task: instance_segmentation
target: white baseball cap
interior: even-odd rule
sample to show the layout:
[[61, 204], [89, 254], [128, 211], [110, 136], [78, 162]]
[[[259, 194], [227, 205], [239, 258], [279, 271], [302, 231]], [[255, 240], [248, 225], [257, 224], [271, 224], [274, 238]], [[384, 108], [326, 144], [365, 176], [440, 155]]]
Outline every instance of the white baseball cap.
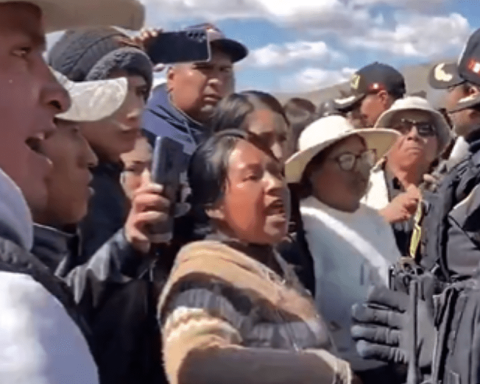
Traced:
[[58, 72], [52, 70], [58, 81], [69, 93], [71, 100], [71, 106], [69, 110], [56, 116], [58, 119], [79, 122], [87, 122], [98, 121], [108, 117], [115, 113], [123, 104], [126, 98], [128, 91], [128, 82], [126, 78], [120, 78], [105, 80], [78, 82], [73, 82]]
[[396, 130], [378, 128], [374, 129], [369, 128], [365, 129], [355, 129], [348, 120], [341, 116], [330, 116], [320, 119], [314, 122], [305, 129], [300, 136], [299, 141], [299, 151], [295, 154], [286, 162], [285, 169], [286, 179], [288, 183], [297, 183], [301, 181], [305, 168], [315, 156], [327, 148], [336, 143], [351, 136], [360, 135], [365, 141], [368, 149], [374, 149], [378, 158], [383, 157], [390, 149], [400, 135]]
[[43, 16], [46, 33], [79, 27], [92, 26], [109, 26], [111, 25], [133, 30], [138, 30], [143, 26], [145, 15], [144, 6], [137, 0], [0, 0], [0, 4], [5, 3], [21, 2], [35, 5], [41, 9]]

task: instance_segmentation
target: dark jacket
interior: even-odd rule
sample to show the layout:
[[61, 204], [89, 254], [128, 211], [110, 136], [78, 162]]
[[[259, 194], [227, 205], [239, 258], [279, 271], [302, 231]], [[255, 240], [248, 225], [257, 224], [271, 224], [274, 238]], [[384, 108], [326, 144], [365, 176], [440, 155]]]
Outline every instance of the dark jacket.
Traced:
[[[168, 137], [181, 143], [184, 148], [184, 157], [183, 166], [180, 172], [181, 187], [188, 191], [188, 184], [186, 174], [190, 158], [200, 142], [204, 140], [208, 135], [208, 129], [190, 118], [172, 105], [167, 91], [165, 86], [160, 86], [154, 90], [143, 116], [143, 125], [148, 139], [154, 146], [154, 141], [156, 136]], [[171, 258], [177, 253], [180, 248], [189, 242], [203, 239], [212, 232], [209, 223], [209, 221], [202, 208], [194, 206], [186, 215], [176, 218], [174, 225], [174, 233], [171, 245], [167, 247], [163, 247], [163, 253], [168, 252]], [[189, 192], [181, 194], [184, 201], [189, 201]]]
[[86, 263], [93, 254], [121, 228], [123, 227], [127, 217], [129, 204], [120, 182], [121, 173], [123, 169], [123, 164], [118, 164], [101, 162], [97, 167], [92, 170], [93, 178], [91, 185], [94, 191], [94, 195], [90, 198], [88, 213], [80, 225], [82, 237], [81, 252], [74, 266]]
[[[207, 137], [209, 131], [206, 127], [195, 121], [172, 105], [170, 98], [165, 85], [162, 85], [154, 90], [147, 104], [146, 110], [143, 115], [143, 128], [156, 136], [167, 137], [179, 142], [184, 145], [184, 150], [187, 155], [191, 155], [201, 141]], [[188, 158], [186, 158], [186, 165], [188, 165]]]
[[66, 267], [74, 264], [71, 260], [77, 260], [79, 252], [79, 239], [78, 235], [60, 231], [53, 228], [34, 224], [34, 245], [32, 250], [43, 263], [48, 266], [51, 271], [64, 280], [70, 289], [83, 315], [92, 324], [96, 313], [106, 299], [117, 287], [125, 284], [140, 274], [140, 266], [144, 263], [145, 257], [137, 253], [126, 240], [122, 228], [113, 236], [91, 257], [89, 261], [72, 269]]
[[434, 269], [442, 280], [449, 282], [471, 277], [476, 270], [480, 260], [480, 140], [470, 142], [469, 154], [446, 175], [435, 192], [425, 192], [423, 204], [424, 217], [422, 222], [420, 255], [422, 265], [428, 269]]
[[[95, 358], [98, 366], [102, 384], [132, 384], [136, 383], [155, 384], [166, 383], [161, 362], [159, 329], [156, 319], [156, 303], [158, 294], [172, 264], [160, 259], [155, 265], [155, 271], [151, 271], [152, 259], [137, 253], [126, 241], [123, 230], [120, 230], [110, 239], [84, 264], [71, 269], [65, 267], [78, 257], [78, 236], [40, 225], [34, 225], [34, 250], [40, 259], [61, 277], [70, 289], [83, 316], [88, 322], [95, 348]], [[155, 276], [158, 280], [158, 285], [150, 281], [150, 276]]]

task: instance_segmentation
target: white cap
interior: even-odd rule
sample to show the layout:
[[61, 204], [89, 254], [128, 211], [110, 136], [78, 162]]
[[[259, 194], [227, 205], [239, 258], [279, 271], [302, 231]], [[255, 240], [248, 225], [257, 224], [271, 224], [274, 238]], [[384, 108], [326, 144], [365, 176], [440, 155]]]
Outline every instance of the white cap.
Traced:
[[128, 82], [126, 78], [120, 78], [105, 80], [81, 82], [73, 82], [57, 71], [52, 70], [58, 81], [69, 93], [71, 100], [71, 106], [69, 110], [63, 113], [57, 115], [57, 119], [80, 122], [87, 122], [98, 121], [110, 116], [118, 110], [123, 104], [126, 98], [128, 91]]

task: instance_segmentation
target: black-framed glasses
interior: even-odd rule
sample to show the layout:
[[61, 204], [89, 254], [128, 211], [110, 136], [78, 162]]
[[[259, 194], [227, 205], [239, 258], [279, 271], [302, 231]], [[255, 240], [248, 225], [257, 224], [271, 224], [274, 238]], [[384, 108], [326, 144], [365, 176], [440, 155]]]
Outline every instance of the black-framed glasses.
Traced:
[[336, 157], [331, 159], [336, 162], [339, 166], [341, 170], [346, 171], [351, 171], [356, 168], [359, 161], [364, 165], [366, 165], [372, 169], [377, 160], [377, 155], [375, 149], [370, 149], [365, 151], [358, 155], [348, 152], [342, 154]]
[[418, 135], [422, 137], [427, 137], [436, 136], [436, 130], [434, 124], [430, 122], [425, 122], [408, 119], [401, 119], [398, 123], [394, 124], [392, 128], [399, 132], [403, 135], [408, 135], [414, 126], [417, 129]]

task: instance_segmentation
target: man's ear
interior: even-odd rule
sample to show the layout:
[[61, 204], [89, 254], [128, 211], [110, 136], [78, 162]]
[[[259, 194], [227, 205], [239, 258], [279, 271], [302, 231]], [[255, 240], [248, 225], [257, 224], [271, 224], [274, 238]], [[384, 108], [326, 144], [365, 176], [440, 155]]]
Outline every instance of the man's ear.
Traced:
[[166, 75], [167, 81], [167, 91], [170, 92], [173, 90], [173, 85], [175, 78], [176, 74], [176, 70], [174, 66], [172, 66], [168, 68], [167, 73], [167, 77]]
[[387, 91], [383, 90], [382, 90], [378, 92], [377, 96], [386, 109], [390, 108], [390, 107], [393, 102], [390, 96]]

